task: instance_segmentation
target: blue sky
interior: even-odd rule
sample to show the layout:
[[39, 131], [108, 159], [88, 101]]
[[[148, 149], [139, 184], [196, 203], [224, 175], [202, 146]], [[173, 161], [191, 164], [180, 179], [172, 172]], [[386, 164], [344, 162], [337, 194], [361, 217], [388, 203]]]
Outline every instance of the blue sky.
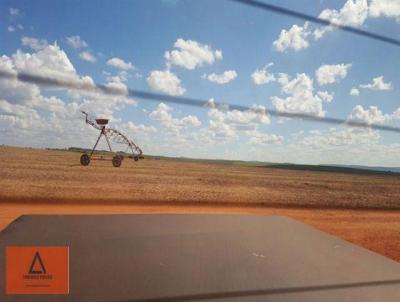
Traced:
[[[1, 1], [0, 6], [0, 42], [1, 68], [59, 76], [66, 76], [82, 81], [90, 77], [94, 82], [121, 87], [179, 95], [265, 108], [350, 119], [366, 122], [399, 126], [399, 48], [337, 30], [324, 28], [295, 19], [247, 7], [228, 1], [154, 1]], [[51, 90], [31, 85], [0, 80], [0, 143], [40, 147], [90, 146], [95, 138], [93, 132], [83, 124], [79, 109], [89, 110], [93, 115], [110, 116], [113, 126], [124, 131], [142, 146], [145, 153], [181, 156], [324, 164], [400, 165], [399, 135], [352, 128], [261, 116], [252, 112], [242, 113], [219, 108], [200, 108], [148, 102], [144, 100], [103, 96], [63, 90]], [[400, 4], [398, 0], [298, 1], [264, 1], [286, 7], [392, 37], [400, 37]]]

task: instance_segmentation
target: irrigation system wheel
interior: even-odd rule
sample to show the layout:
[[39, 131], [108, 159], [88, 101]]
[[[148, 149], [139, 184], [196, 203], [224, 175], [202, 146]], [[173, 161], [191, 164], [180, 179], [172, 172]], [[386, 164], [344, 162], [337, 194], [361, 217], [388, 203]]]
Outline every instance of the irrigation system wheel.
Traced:
[[122, 162], [122, 160], [120, 156], [118, 155], [117, 155], [113, 157], [112, 162], [113, 166], [116, 167], [120, 167]]
[[88, 154], [82, 154], [80, 158], [80, 161], [81, 165], [85, 166], [89, 165], [90, 161], [90, 156], [89, 158]]

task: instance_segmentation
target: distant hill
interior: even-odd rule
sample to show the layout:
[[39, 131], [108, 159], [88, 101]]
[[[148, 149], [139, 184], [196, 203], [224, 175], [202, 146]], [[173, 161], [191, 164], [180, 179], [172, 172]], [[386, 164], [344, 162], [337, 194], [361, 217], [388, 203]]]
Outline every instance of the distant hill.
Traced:
[[400, 175], [400, 171], [398, 172], [387, 170], [390, 168], [386, 168], [383, 170], [379, 170], [369, 169], [369, 167], [363, 166], [358, 167], [356, 166], [327, 165], [314, 165], [292, 164], [287, 163], [283, 164], [265, 164], [264, 167], [269, 168], [283, 169], [290, 170], [314, 171], [328, 172], [345, 173], [367, 175]]
[[400, 167], [390, 167], [372, 166], [354, 165], [328, 165], [331, 166], [341, 167], [357, 169], [362, 169], [376, 171], [387, 172], [400, 173]]
[[[173, 157], [153, 155], [145, 155], [145, 158], [149, 158], [155, 160], [169, 160], [189, 162], [194, 162], [217, 164], [251, 166], [256, 167], [291, 170], [314, 171], [328, 172], [345, 173], [360, 174], [369, 175], [373, 174], [378, 175], [400, 175], [400, 167], [374, 167], [358, 165], [334, 165], [330, 164], [324, 165], [311, 165], [303, 164], [281, 163], [275, 163], [256, 161], [229, 160], [217, 159], [202, 159], [182, 157]], [[70, 147], [67, 151], [80, 152], [90, 152], [90, 149], [75, 147]], [[94, 152], [98, 154], [108, 154], [110, 151], [100, 150]]]

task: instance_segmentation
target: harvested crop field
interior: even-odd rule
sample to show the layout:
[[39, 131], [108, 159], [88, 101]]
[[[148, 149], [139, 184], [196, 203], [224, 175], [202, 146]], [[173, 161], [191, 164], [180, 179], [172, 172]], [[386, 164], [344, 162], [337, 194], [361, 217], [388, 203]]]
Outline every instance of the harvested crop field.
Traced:
[[128, 159], [124, 160], [120, 168], [114, 168], [110, 161], [95, 161], [85, 168], [79, 164], [80, 153], [7, 147], [0, 147], [0, 230], [21, 214], [43, 213], [47, 214], [58, 213], [152, 213], [169, 212], [173, 213], [212, 212], [237, 212], [282, 215], [289, 216], [394, 259], [400, 262], [400, 175], [363, 175], [347, 173], [304, 171], [263, 167], [169, 160], [147, 159], [137, 162]]

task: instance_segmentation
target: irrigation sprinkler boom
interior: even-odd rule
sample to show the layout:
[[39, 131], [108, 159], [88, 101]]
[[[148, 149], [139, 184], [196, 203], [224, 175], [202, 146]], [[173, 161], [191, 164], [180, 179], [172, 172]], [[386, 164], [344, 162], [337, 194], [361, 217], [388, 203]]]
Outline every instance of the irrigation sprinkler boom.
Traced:
[[[128, 157], [132, 158], [136, 161], [143, 158], [143, 153], [141, 149], [131, 140], [125, 135], [119, 131], [115, 129], [107, 127], [109, 119], [96, 119], [94, 120], [89, 117], [88, 113], [81, 111], [85, 116], [85, 122], [90, 125], [96, 129], [100, 130], [100, 133], [94, 146], [89, 155], [86, 153], [81, 156], [80, 160], [81, 164], [85, 166], [89, 165], [91, 160], [106, 160], [105, 156], [93, 156], [94, 152], [102, 136], [104, 136], [108, 145], [110, 152], [114, 154], [112, 158], [112, 162], [113, 166], [118, 167], [121, 165], [125, 153], [129, 153]], [[124, 152], [113, 152], [111, 145], [111, 141], [118, 144], [126, 145], [126, 148]]]

